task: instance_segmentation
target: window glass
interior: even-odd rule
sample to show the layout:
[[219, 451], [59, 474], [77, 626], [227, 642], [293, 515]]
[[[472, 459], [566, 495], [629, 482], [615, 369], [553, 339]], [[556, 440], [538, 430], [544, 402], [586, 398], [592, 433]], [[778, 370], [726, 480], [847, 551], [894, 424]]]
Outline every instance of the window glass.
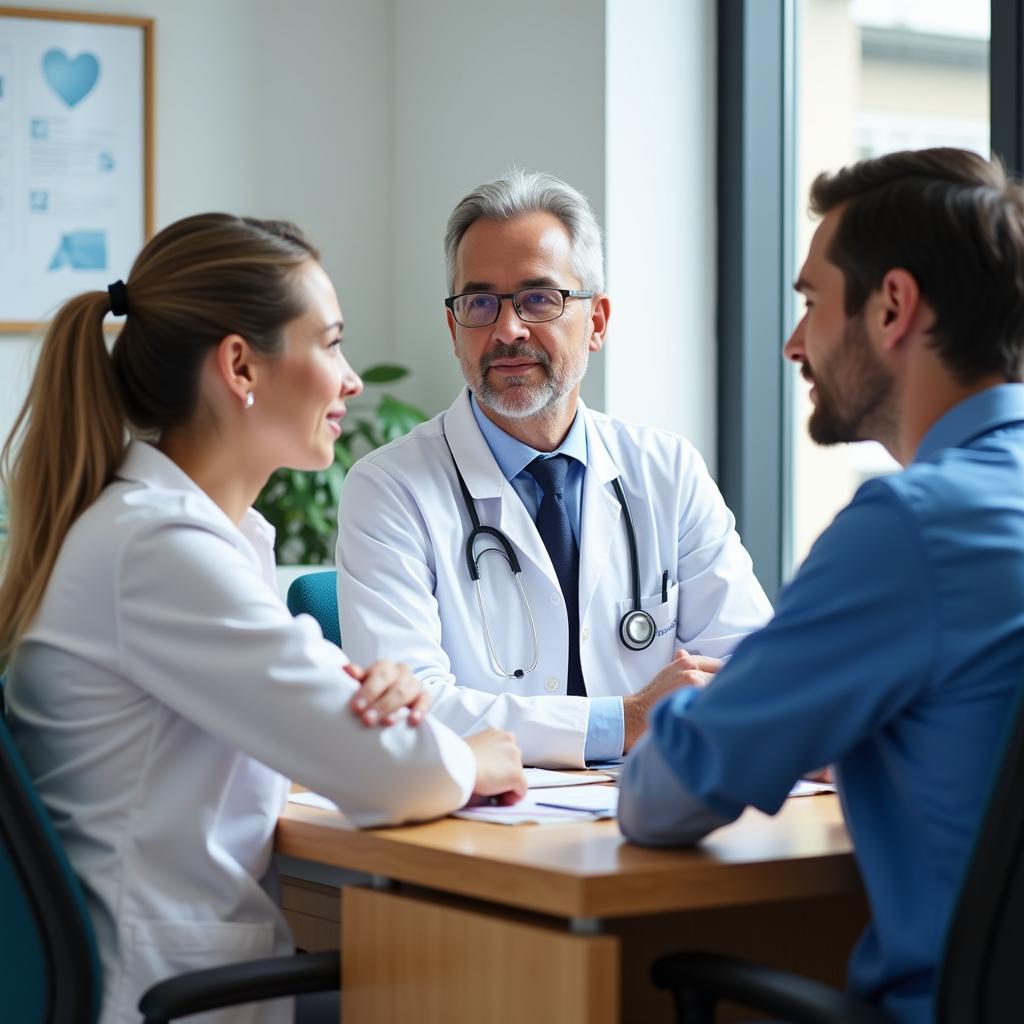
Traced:
[[[822, 170], [832, 170], [858, 159], [902, 149], [949, 145], [968, 148], [989, 156], [989, 0], [800, 0], [797, 7], [796, 214], [793, 279], [803, 260], [816, 223], [807, 212], [807, 194], [813, 178]], [[899, 468], [880, 445], [868, 443], [822, 448], [810, 441], [805, 430], [810, 410], [808, 387], [794, 369], [789, 414], [792, 418], [791, 484], [787, 576], [801, 562], [817, 536], [865, 479]], [[803, 312], [794, 296], [794, 322]]]

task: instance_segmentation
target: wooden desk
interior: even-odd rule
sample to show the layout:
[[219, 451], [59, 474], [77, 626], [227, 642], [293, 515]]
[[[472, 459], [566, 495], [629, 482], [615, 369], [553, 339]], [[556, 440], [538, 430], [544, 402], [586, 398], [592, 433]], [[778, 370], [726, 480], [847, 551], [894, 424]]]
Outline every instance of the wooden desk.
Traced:
[[694, 849], [665, 851], [637, 848], [623, 841], [615, 823], [506, 827], [449, 819], [417, 826], [358, 832], [347, 830], [341, 816], [291, 803], [278, 826], [277, 847], [281, 853], [372, 874], [375, 887], [342, 889], [343, 1017], [345, 1024], [377, 1024], [384, 1021], [592, 1024], [671, 1021], [670, 998], [652, 988], [647, 976], [652, 959], [671, 949], [700, 948], [735, 952], [841, 984], [849, 951], [868, 914], [836, 797], [820, 796], [789, 801], [775, 819], [751, 811]]

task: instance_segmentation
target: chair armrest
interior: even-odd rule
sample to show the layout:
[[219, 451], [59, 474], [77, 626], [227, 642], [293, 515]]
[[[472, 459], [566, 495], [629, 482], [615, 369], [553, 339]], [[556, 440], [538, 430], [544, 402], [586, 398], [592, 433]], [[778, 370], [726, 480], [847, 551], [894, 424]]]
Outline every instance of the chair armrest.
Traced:
[[334, 951], [302, 954], [248, 961], [177, 975], [155, 984], [143, 994], [138, 1007], [148, 1024], [157, 1024], [193, 1014], [223, 1007], [295, 995], [339, 989], [340, 985], [340, 952]]
[[661, 958], [652, 966], [652, 979], [658, 987], [673, 990], [678, 1005], [710, 1015], [705, 1019], [712, 1022], [714, 1002], [725, 1000], [779, 1016], [792, 1024], [885, 1024], [885, 1019], [879, 1010], [822, 983], [795, 974], [727, 956], [707, 953], [681, 953]]

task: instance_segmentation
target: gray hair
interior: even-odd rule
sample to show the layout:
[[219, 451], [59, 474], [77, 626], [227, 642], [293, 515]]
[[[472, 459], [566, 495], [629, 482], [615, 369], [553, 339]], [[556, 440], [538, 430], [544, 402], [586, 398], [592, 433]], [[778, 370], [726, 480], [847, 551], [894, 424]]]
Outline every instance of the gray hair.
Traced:
[[513, 168], [503, 177], [476, 187], [457, 204], [448, 221], [445, 236], [445, 248], [449, 290], [454, 291], [457, 248], [468, 228], [478, 219], [506, 221], [531, 212], [547, 212], [558, 218], [567, 229], [572, 247], [573, 269], [584, 290], [602, 291], [604, 286], [603, 259], [601, 232], [587, 199], [573, 187], [550, 174]]

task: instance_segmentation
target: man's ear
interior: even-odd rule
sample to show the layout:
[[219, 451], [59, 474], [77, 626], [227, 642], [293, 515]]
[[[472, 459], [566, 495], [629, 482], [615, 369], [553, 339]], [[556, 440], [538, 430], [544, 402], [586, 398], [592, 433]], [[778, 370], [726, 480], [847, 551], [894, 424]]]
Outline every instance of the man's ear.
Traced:
[[589, 321], [590, 336], [588, 342], [589, 351], [594, 352], [600, 351], [603, 346], [610, 316], [610, 301], [607, 295], [598, 292], [591, 301]]
[[457, 326], [451, 309], [446, 307], [446, 314], [448, 327], [450, 332], [453, 344], [454, 347], [456, 340], [456, 332]]
[[224, 337], [219, 343], [215, 351], [215, 364], [218, 375], [230, 393], [237, 398], [240, 404], [245, 405], [248, 394], [254, 391], [256, 385], [257, 371], [254, 354], [248, 342], [239, 334], [232, 334]]
[[922, 305], [919, 287], [915, 278], [908, 270], [895, 268], [888, 271], [884, 276], [878, 293], [873, 325], [878, 333], [883, 349], [893, 350], [917, 324]]

